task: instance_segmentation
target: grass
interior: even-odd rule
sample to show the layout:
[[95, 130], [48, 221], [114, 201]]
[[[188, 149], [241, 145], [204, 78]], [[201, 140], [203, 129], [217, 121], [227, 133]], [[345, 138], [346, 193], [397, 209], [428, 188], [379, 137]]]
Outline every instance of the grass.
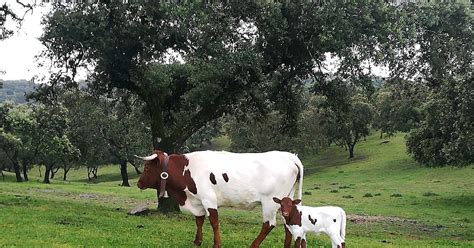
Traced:
[[[347, 243], [349, 247], [474, 247], [474, 166], [459, 168], [425, 168], [418, 165], [406, 155], [403, 136], [398, 135], [383, 145], [375, 134], [357, 145], [354, 159], [349, 160], [345, 150], [333, 146], [320, 154], [304, 158], [305, 172], [303, 201], [305, 205], [337, 205], [343, 207], [348, 214]], [[125, 212], [142, 202], [154, 208], [156, 191], [141, 191], [135, 187], [120, 187], [119, 166], [104, 166], [99, 169], [99, 178], [93, 183], [89, 183], [85, 169], [70, 171], [69, 181], [55, 180], [49, 185], [42, 184], [37, 169], [30, 171], [30, 182], [15, 183], [13, 174], [7, 172], [5, 182], [0, 181], [0, 246], [13, 247], [190, 247], [195, 231], [194, 218], [190, 214], [164, 215], [153, 212], [147, 216], [129, 216]], [[220, 209], [221, 236], [224, 247], [247, 247], [259, 231], [261, 224], [260, 208], [252, 211], [229, 209]], [[283, 247], [283, 227], [279, 224], [263, 243], [262, 247]], [[308, 235], [308, 247], [330, 247], [329, 239], [324, 236]], [[212, 229], [206, 220], [203, 247], [212, 247]], [[138, 176], [130, 168], [131, 186], [135, 185]]]

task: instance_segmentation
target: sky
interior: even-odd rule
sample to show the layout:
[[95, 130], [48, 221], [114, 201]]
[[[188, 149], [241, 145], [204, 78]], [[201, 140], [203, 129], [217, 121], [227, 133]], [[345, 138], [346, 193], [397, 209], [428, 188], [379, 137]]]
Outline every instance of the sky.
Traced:
[[[6, 26], [15, 32], [11, 37], [0, 42], [0, 71], [4, 71], [4, 74], [0, 74], [0, 79], [6, 80], [23, 79], [29, 80], [35, 76], [41, 73], [34, 58], [35, 55], [39, 55], [43, 47], [38, 39], [42, 33], [41, 18], [43, 14], [47, 13], [49, 7], [45, 5], [34, 8], [33, 12], [27, 13], [21, 27], [19, 29], [16, 23], [11, 21], [7, 21]], [[13, 9], [15, 13], [22, 15], [25, 10], [13, 0], [7, 0], [6, 3]], [[1, 5], [4, 1], [0, 0]]]
[[[41, 24], [41, 17], [50, 10], [50, 5], [45, 4], [34, 8], [33, 12], [27, 13], [21, 27], [17, 27], [16, 23], [12, 22], [7, 22], [7, 27], [15, 31], [14, 35], [7, 39], [0, 42], [0, 79], [7, 80], [25, 79], [30, 80], [36, 76], [40, 77], [46, 75], [47, 70], [38, 68], [35, 56], [40, 54], [44, 48], [38, 39], [44, 30]], [[6, 0], [8, 6], [9, 4], [16, 13], [22, 14], [24, 10], [13, 0]], [[388, 75], [388, 68], [375, 67], [373, 73], [376, 75], [384, 77]], [[337, 60], [327, 55], [327, 59], [326, 64], [332, 72], [337, 64]], [[1, 5], [5, 0], [1, 0], [0, 0]], [[28, 3], [28, 0], [23, 1]]]

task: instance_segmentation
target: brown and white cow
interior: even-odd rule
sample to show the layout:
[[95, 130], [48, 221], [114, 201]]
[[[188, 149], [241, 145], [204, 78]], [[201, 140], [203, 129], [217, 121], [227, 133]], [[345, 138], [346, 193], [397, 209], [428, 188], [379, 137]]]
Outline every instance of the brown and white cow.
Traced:
[[152, 188], [160, 190], [160, 196], [164, 195], [165, 191], [179, 203], [181, 209], [189, 211], [196, 216], [197, 233], [193, 244], [199, 246], [202, 241], [202, 226], [206, 215], [208, 216], [214, 232], [214, 247], [220, 247], [221, 243], [218, 227], [218, 206], [228, 206], [251, 209], [261, 202], [263, 215], [263, 225], [260, 233], [250, 246], [257, 248], [276, 224], [276, 213], [280, 206], [273, 201], [273, 196], [282, 197], [288, 196], [293, 197], [296, 184], [299, 180], [298, 191], [301, 198], [303, 175], [303, 165], [296, 155], [286, 152], [274, 151], [263, 153], [234, 153], [219, 151], [202, 151], [179, 155], [175, 154], [169, 156], [164, 152], [156, 150], [151, 156], [141, 158], [145, 161], [145, 168], [137, 184], [140, 189]]

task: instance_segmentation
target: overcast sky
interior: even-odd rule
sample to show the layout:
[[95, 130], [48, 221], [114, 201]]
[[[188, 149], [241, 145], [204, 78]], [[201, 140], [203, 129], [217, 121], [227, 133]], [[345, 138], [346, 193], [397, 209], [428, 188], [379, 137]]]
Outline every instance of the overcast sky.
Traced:
[[[7, 27], [14, 30], [15, 34], [11, 37], [0, 42], [0, 71], [4, 71], [4, 74], [0, 74], [0, 79], [6, 80], [23, 79], [29, 80], [36, 76], [45, 76], [46, 70], [38, 68], [37, 63], [34, 58], [35, 55], [39, 55], [43, 47], [38, 39], [42, 33], [43, 29], [41, 25], [41, 18], [50, 8], [49, 4], [35, 8], [33, 12], [26, 15], [23, 24], [19, 30], [15, 22], [7, 22]], [[17, 13], [23, 13], [24, 10], [13, 0], [7, 0], [7, 2], [13, 9]], [[385, 68], [374, 68], [373, 74], [380, 76], [387, 76], [389, 71]], [[333, 60], [326, 64], [333, 69], [337, 62]], [[0, 0], [0, 6], [4, 1]]]
[[[38, 39], [42, 33], [41, 20], [42, 15], [46, 13], [50, 8], [47, 6], [40, 6], [33, 9], [33, 13], [29, 12], [25, 16], [24, 22], [19, 30], [17, 24], [11, 21], [7, 21], [7, 27], [15, 31], [14, 35], [7, 39], [0, 42], [0, 71], [4, 71], [6, 73], [0, 75], [0, 79], [8, 80], [15, 79], [30, 79], [41, 72], [37, 68], [34, 56], [39, 54], [43, 48]], [[13, 0], [6, 0], [7, 4], [19, 15], [23, 15], [25, 10]], [[0, 0], [1, 5], [4, 1]]]

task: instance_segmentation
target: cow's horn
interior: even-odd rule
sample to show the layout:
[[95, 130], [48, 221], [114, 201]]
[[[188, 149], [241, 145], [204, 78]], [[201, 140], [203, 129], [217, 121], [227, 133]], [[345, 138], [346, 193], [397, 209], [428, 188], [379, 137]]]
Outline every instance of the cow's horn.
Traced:
[[149, 156], [145, 157], [141, 157], [136, 155], [134, 155], [135, 157], [141, 159], [145, 161], [150, 161], [155, 159], [158, 155], [159, 154], [154, 153], [156, 154], [153, 154]]

